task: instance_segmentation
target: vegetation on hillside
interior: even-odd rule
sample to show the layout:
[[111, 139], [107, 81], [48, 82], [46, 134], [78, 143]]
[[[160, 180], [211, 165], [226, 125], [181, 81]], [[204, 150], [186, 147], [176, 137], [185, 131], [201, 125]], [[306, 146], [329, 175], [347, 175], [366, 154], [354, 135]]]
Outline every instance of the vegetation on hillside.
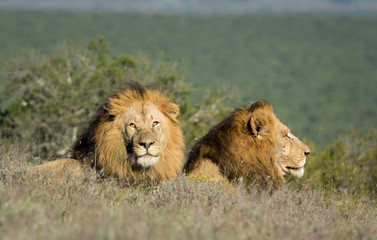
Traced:
[[319, 151], [314, 144], [310, 143], [311, 153], [308, 158], [303, 179], [298, 180], [291, 178], [290, 180], [299, 185], [310, 182], [311, 186], [330, 192], [337, 192], [342, 194], [361, 195], [369, 195], [373, 197], [377, 197], [377, 129], [373, 129], [363, 136], [357, 130], [347, 135], [341, 136], [331, 144], [325, 147], [323, 151]]
[[72, 144], [88, 125], [94, 116], [98, 108], [119, 88], [131, 81], [136, 81], [144, 85], [149, 85], [166, 93], [174, 102], [180, 106], [180, 120], [186, 138], [186, 142], [189, 146], [196, 137], [204, 135], [213, 125], [221, 120], [231, 109], [225, 105], [229, 95], [219, 91], [203, 91], [204, 95], [198, 102], [194, 103], [189, 96], [193, 89], [183, 81], [181, 72], [176, 63], [164, 57], [152, 62], [144, 55], [131, 55], [126, 53], [115, 56], [110, 56], [107, 44], [103, 39], [99, 38], [90, 42], [87, 50], [82, 51], [69, 44], [62, 45], [53, 55], [47, 57], [31, 51], [27, 56], [15, 59], [4, 67], [4, 73], [8, 83], [0, 93], [1, 110], [0, 121], [1, 126], [0, 135], [5, 137], [33, 143], [28, 145], [32, 154], [43, 158], [67, 155]]
[[377, 95], [373, 92], [377, 87], [377, 32], [375, 28], [377, 21], [376, 16], [307, 16], [303, 15], [287, 16], [272, 15], [211, 16], [141, 15], [132, 14], [44, 12], [2, 11], [0, 15], [0, 28], [3, 34], [0, 35], [0, 59], [8, 61], [16, 52], [23, 58], [25, 50], [32, 48], [48, 55], [54, 54], [56, 43], [72, 40], [78, 48], [84, 48], [90, 40], [101, 34], [111, 44], [111, 56], [119, 56], [126, 50], [137, 56], [139, 52], [146, 53], [153, 62], [161, 51], [175, 59], [182, 59], [180, 65], [184, 70], [185, 80], [196, 88], [217, 89], [227, 83], [238, 90], [237, 99], [233, 99], [233, 107], [251, 101], [266, 99], [272, 103], [279, 117], [301, 138], [306, 137], [322, 147], [330, 143], [340, 134], [348, 134], [353, 128], [359, 129], [364, 133], [375, 127]]

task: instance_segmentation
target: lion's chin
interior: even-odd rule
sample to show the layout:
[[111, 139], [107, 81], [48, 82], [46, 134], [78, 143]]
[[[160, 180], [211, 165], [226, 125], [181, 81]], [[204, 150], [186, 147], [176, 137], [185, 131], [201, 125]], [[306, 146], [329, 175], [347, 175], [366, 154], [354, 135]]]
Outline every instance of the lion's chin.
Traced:
[[298, 178], [301, 178], [304, 174], [304, 166], [298, 168], [282, 166], [281, 168], [283, 173], [283, 175], [285, 175], [290, 174]]
[[300, 167], [302, 168], [294, 169], [290, 169], [290, 174], [293, 174], [291, 175], [298, 177], [296, 178], [301, 178], [304, 174], [304, 167]]
[[136, 163], [144, 168], [152, 167], [154, 165], [158, 162], [159, 157], [157, 155], [157, 157], [150, 155], [143, 155], [145, 156], [138, 157], [136, 162], [138, 162]]
[[298, 178], [301, 178], [304, 174], [304, 167], [296, 168], [290, 167], [286, 167], [287, 171], [287, 174], [290, 174]]

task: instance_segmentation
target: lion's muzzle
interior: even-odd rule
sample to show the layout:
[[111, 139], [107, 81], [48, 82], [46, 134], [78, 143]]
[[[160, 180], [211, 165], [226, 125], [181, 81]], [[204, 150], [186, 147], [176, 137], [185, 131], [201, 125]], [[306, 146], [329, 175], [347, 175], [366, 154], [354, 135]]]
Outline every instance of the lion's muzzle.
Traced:
[[140, 147], [144, 147], [148, 152], [148, 150], [150, 147], [151, 146], [156, 142], [154, 141], [142, 141], [144, 142], [140, 142], [138, 143]]
[[144, 168], [147, 168], [152, 166], [156, 164], [158, 161], [160, 153], [160, 147], [159, 147], [155, 145], [155, 141], [145, 140], [143, 140], [138, 142], [138, 143], [134, 145], [133, 150], [135, 154], [136, 158], [136, 163]]

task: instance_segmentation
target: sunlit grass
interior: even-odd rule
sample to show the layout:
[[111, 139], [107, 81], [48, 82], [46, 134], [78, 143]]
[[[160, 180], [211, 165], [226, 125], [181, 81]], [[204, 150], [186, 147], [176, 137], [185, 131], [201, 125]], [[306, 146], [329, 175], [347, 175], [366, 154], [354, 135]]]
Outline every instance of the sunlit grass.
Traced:
[[1, 152], [0, 169], [0, 225], [1, 239], [174, 239], [374, 239], [377, 234], [377, 204], [373, 198], [348, 195], [326, 194], [321, 190], [313, 189], [310, 184], [305, 184], [298, 188], [289, 184], [271, 194], [267, 192], [259, 192], [241, 185], [234, 184], [230, 186], [204, 177], [196, 178], [181, 176], [173, 180], [166, 181], [157, 186], [140, 185], [126, 186], [113, 179], [98, 180], [94, 172], [90, 172], [86, 181], [72, 181], [61, 183], [38, 176], [29, 176], [23, 173], [32, 158], [21, 151], [2, 148]]

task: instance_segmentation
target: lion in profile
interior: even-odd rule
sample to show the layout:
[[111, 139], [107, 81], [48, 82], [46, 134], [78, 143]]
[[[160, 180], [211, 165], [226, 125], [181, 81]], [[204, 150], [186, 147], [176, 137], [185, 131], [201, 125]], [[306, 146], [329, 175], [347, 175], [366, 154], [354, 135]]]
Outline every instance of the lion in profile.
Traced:
[[100, 172], [105, 176], [110, 176], [130, 181], [149, 180], [158, 182], [164, 179], [171, 178], [182, 172], [184, 161], [184, 138], [177, 119], [179, 112], [179, 107], [161, 93], [157, 91], [148, 90], [138, 83], [133, 82], [128, 84], [126, 88], [119, 91], [113, 96], [100, 108], [96, 117], [90, 124], [86, 131], [80, 136], [73, 146], [72, 155], [74, 159], [62, 159], [40, 165], [36, 167], [35, 171], [46, 172], [56, 171], [58, 173], [71, 170], [80, 176], [87, 165]]
[[308, 147], [292, 134], [287, 127], [278, 120], [274, 113], [271, 105], [266, 101], [259, 101], [248, 107], [237, 109], [221, 122], [210, 130], [206, 135], [197, 142], [189, 153], [187, 162], [183, 170], [190, 175], [208, 177], [222, 181], [237, 181], [241, 180], [246, 184], [257, 184], [263, 187], [279, 188], [283, 181], [283, 175], [290, 174], [300, 177], [303, 175], [306, 158], [310, 151]]

